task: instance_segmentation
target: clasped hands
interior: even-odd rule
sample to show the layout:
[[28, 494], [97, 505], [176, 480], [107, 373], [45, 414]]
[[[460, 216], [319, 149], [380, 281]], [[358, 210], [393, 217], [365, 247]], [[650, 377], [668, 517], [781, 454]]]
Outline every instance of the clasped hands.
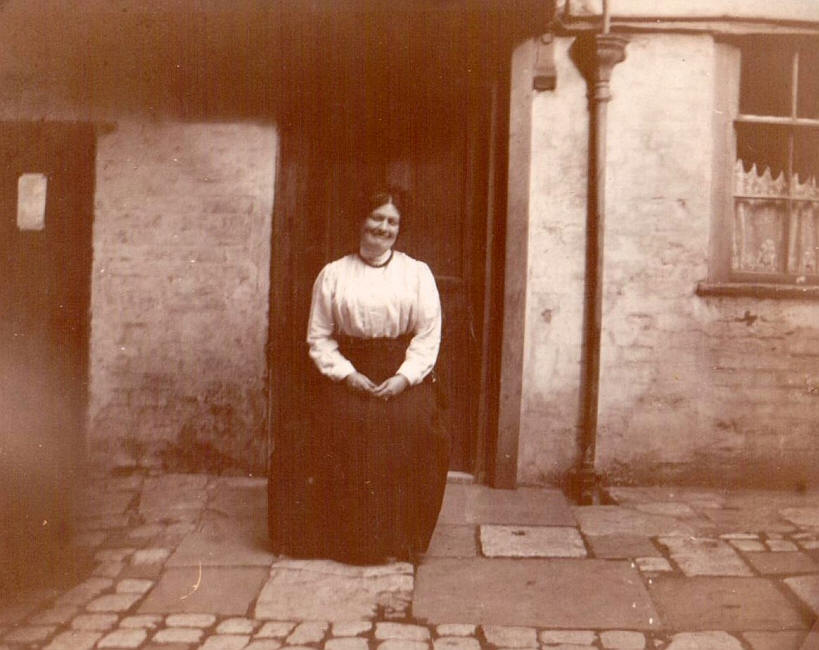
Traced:
[[386, 400], [396, 396], [405, 390], [409, 385], [407, 378], [400, 374], [396, 374], [377, 385], [365, 375], [359, 372], [353, 372], [345, 378], [345, 384], [351, 389], [358, 392], [365, 392], [370, 394], [375, 397]]

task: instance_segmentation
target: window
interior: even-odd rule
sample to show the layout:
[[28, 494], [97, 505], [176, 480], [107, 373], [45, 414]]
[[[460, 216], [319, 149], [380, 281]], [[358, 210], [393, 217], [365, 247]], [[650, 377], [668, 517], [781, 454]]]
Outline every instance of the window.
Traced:
[[735, 161], [733, 166], [730, 265], [731, 280], [799, 284], [819, 284], [819, 186], [819, 50], [816, 40], [792, 38], [779, 40], [755, 38], [742, 44], [740, 51], [738, 110], [733, 119]]

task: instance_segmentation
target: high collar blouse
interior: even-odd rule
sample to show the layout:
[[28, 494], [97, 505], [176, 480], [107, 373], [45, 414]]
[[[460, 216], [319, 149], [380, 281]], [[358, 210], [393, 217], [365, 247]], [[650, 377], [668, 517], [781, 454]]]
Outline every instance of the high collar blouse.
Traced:
[[355, 371], [353, 364], [342, 355], [334, 337], [336, 333], [362, 338], [393, 338], [407, 334], [412, 335], [404, 360], [396, 372], [406, 377], [411, 385], [420, 383], [433, 368], [439, 351], [441, 331], [441, 310], [439, 294], [432, 272], [426, 264], [396, 250], [388, 263], [379, 267], [369, 266], [354, 253], [327, 264], [314, 281], [307, 337], [310, 356], [321, 373], [338, 382]]

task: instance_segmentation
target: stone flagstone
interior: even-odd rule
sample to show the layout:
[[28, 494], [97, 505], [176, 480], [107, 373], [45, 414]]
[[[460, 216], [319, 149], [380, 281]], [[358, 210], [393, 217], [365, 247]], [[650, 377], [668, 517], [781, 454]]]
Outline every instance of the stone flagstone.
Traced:
[[396, 595], [411, 595], [413, 587], [412, 564], [397, 564], [378, 567], [355, 567], [324, 560], [308, 561], [285, 560], [274, 563], [270, 571], [270, 575], [257, 600], [254, 617], [258, 619], [293, 620], [357, 621], [371, 618], [375, 615], [378, 605], [391, 603]]
[[576, 522], [565, 496], [559, 489], [520, 488], [513, 490], [494, 489], [478, 485], [448, 484], [446, 490], [438, 524], [452, 524], [456, 525], [475, 524], [541, 525], [548, 526], [574, 526]]
[[275, 557], [269, 549], [268, 534], [264, 518], [256, 516], [239, 518], [233, 517], [226, 519], [211, 517], [201, 523], [197, 530], [187, 535], [167, 562], [166, 566], [197, 566], [201, 564], [205, 566], [260, 566], [269, 567]]
[[577, 529], [569, 527], [546, 527], [486, 525], [480, 527], [480, 537], [483, 554], [488, 557], [586, 557], [585, 545]]
[[813, 575], [809, 576], [803, 576], [784, 579], [784, 581], [793, 592], [813, 611], [814, 615], [819, 616], [819, 575]]
[[259, 567], [178, 567], [166, 568], [161, 577], [139, 608], [139, 613], [192, 613], [207, 612], [230, 616], [245, 615], [258, 593], [268, 574], [267, 570]]
[[641, 512], [627, 508], [616, 506], [584, 506], [574, 508], [574, 513], [580, 525], [581, 531], [588, 536], [623, 535], [636, 535], [645, 537], [668, 536], [696, 536], [696, 529], [689, 523], [680, 521], [672, 517]]
[[750, 645], [753, 650], [809, 650], [809, 647], [803, 647], [803, 641], [806, 635], [802, 632], [784, 631], [786, 632], [745, 632], [743, 635]]
[[757, 540], [745, 539], [732, 539], [728, 541], [733, 547], [742, 552], [761, 552], [767, 550], [766, 546], [761, 542]]
[[686, 537], [662, 537], [658, 540], [669, 549], [672, 558], [687, 576], [707, 575], [722, 576], [751, 576], [752, 572], [731, 547], [723, 541], [718, 539]]
[[771, 552], [769, 553], [749, 553], [745, 559], [760, 573], [764, 575], [781, 575], [807, 573], [819, 573], [819, 565], [809, 555], [799, 552]]
[[659, 575], [650, 582], [649, 587], [653, 602], [662, 613], [665, 629], [695, 631], [723, 630], [731, 632], [740, 631], [804, 629], [807, 624], [796, 605], [791, 603], [770, 580], [759, 578], [737, 577], [683, 577], [676, 575]]
[[435, 529], [425, 556], [430, 557], [473, 557], [477, 556], [476, 526], [466, 525], [451, 525], [439, 523]]
[[819, 507], [793, 507], [780, 510], [779, 514], [784, 518], [801, 527], [819, 528]]
[[643, 557], [662, 557], [661, 552], [655, 547], [650, 538], [632, 535], [608, 535], [606, 536], [592, 536], [587, 538], [594, 556], [598, 558], [613, 559], [621, 559]]
[[617, 628], [637, 630], [657, 629], [660, 622], [639, 574], [628, 562], [590, 559], [485, 559], [457, 560], [443, 558], [427, 560], [419, 567], [412, 615], [434, 624], [453, 622], [557, 628]]

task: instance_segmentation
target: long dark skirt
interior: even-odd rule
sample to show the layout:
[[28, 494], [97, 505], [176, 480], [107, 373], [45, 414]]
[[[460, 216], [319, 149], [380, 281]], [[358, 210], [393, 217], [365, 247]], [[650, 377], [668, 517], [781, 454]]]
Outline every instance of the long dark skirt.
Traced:
[[[448, 469], [449, 439], [437, 410], [435, 388], [428, 380], [387, 401], [349, 390], [346, 385], [321, 378], [314, 393], [313, 425], [295, 457], [283, 449], [278, 464], [274, 453], [273, 473], [278, 467], [284, 481], [271, 480], [271, 536], [277, 551], [296, 557], [322, 557], [357, 564], [379, 563], [390, 557], [407, 560], [426, 550], [440, 510]], [[376, 384], [393, 375], [403, 361], [408, 339], [344, 339], [340, 343], [344, 355]], [[288, 459], [299, 466], [281, 467]]]

